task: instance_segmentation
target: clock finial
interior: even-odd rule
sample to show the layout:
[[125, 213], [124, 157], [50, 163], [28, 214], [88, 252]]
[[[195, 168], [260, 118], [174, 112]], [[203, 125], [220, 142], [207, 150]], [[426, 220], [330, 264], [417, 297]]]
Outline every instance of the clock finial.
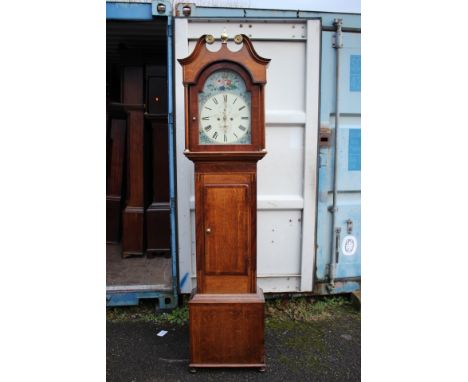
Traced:
[[226, 44], [228, 39], [228, 36], [226, 32], [226, 30], [224, 27], [223, 33], [221, 35], [221, 39], [223, 44]]
[[235, 35], [234, 40], [235, 43], [237, 44], [241, 44], [243, 40], [243, 38], [241, 34], [237, 34], [239, 35]]

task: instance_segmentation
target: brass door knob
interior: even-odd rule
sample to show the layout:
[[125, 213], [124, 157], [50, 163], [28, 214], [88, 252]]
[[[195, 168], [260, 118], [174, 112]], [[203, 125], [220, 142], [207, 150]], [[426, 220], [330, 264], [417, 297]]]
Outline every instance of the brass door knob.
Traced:
[[207, 228], [206, 231], [206, 233], [211, 233], [211, 228]]

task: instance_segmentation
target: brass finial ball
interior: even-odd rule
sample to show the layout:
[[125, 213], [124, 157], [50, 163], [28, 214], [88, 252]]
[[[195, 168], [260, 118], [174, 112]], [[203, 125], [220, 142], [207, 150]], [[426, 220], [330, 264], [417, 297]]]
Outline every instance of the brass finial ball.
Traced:
[[236, 44], [241, 44], [243, 40], [243, 39], [242, 35], [239, 34], [235, 36], [234, 39], [234, 40]]
[[228, 36], [225, 29], [224, 30], [221, 35], [222, 44], [223, 43], [227, 43], [228, 37]]

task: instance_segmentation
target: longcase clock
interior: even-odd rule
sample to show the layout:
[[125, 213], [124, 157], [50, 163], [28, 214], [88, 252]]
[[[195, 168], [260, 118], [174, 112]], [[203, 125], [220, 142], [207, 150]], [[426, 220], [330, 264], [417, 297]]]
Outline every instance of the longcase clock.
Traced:
[[186, 134], [186, 149], [184, 153], [195, 165], [196, 264], [197, 268], [197, 287], [193, 292], [189, 302], [191, 370], [201, 367], [256, 367], [263, 370], [265, 366], [264, 351], [264, 299], [262, 290], [257, 287], [256, 276], [256, 183], [257, 163], [265, 154], [264, 89], [266, 82], [266, 68], [270, 60], [258, 56], [248, 36], [236, 35], [234, 41], [243, 47], [234, 53], [227, 46], [227, 36], [223, 33], [221, 48], [215, 52], [208, 50], [206, 44], [215, 41], [212, 35], [204, 35], [199, 39], [191, 55], [179, 61], [183, 68], [183, 81], [185, 88]]

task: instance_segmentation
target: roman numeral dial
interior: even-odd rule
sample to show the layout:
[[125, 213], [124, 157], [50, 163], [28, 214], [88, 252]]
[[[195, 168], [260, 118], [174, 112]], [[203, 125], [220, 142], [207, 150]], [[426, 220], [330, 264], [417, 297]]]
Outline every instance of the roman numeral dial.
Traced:
[[199, 104], [199, 114], [200, 144], [250, 144], [251, 140], [251, 126], [250, 97], [248, 93], [237, 93], [226, 91], [221, 91], [204, 99]]

